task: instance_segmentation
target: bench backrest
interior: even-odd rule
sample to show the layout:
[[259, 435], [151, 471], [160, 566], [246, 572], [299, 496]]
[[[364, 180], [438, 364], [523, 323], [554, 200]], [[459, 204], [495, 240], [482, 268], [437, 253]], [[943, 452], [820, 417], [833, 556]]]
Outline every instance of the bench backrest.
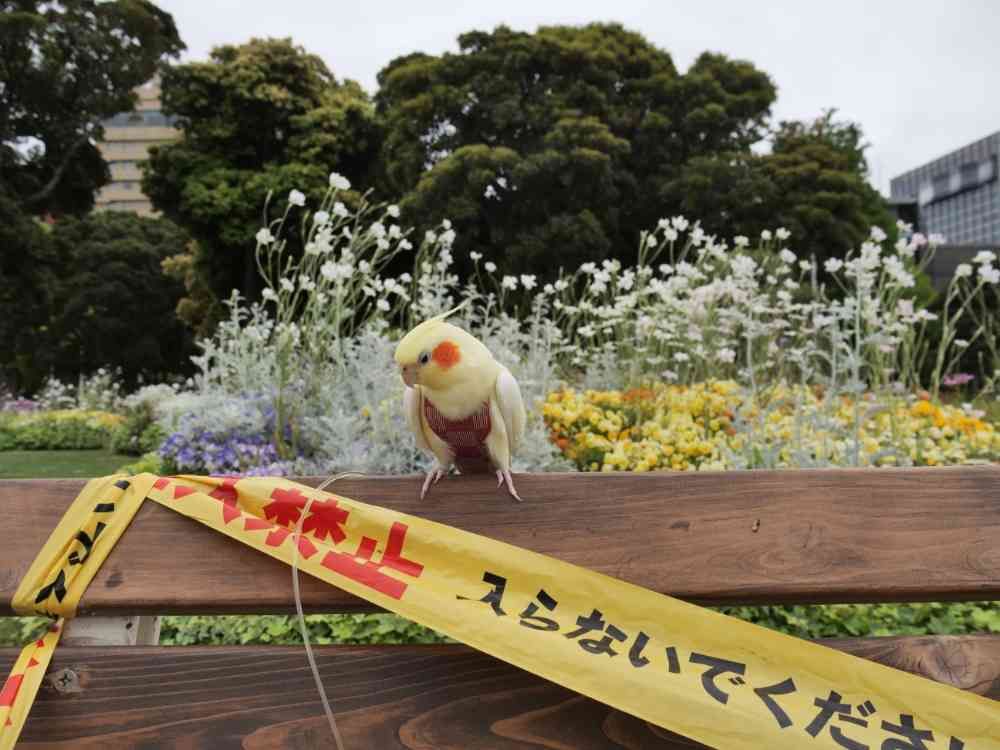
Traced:
[[[1000, 466], [933, 469], [831, 470], [780, 472], [636, 474], [561, 474], [518, 477], [524, 504], [514, 504], [487, 479], [458, 476], [439, 483], [426, 501], [418, 500], [418, 477], [342, 480], [330, 489], [344, 496], [417, 515], [547, 554], [660, 592], [704, 604], [1000, 600]], [[42, 695], [22, 736], [25, 744], [111, 737], [136, 745], [178, 742], [193, 747], [228, 747], [253, 734], [257, 747], [327, 746], [322, 713], [300, 647], [86, 649], [69, 647], [58, 651], [53, 671], [69, 670], [82, 690], [103, 690], [102, 710], [57, 688]], [[321, 649], [321, 665], [349, 747], [522, 747], [532, 739], [574, 736], [573, 747], [614, 747], [624, 736], [637, 747], [690, 748], [691, 744], [464, 647], [391, 647]], [[83, 597], [81, 615], [293, 613], [289, 568], [155, 504], [146, 503]], [[1000, 699], [1000, 636], [843, 639], [832, 646]], [[9, 614], [9, 600], [23, 573], [84, 483], [81, 479], [0, 481], [0, 504], [8, 521], [0, 533], [0, 614]], [[368, 610], [368, 604], [303, 575], [303, 600], [310, 611], [344, 612]], [[12, 654], [0, 650], [1, 669]], [[298, 480], [315, 487], [321, 478]], [[113, 728], [125, 721], [125, 736]]]

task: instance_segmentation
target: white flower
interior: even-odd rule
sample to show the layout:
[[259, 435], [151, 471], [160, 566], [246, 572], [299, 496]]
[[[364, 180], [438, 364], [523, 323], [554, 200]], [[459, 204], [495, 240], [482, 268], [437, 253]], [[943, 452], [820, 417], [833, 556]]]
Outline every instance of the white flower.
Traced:
[[265, 300], [274, 301], [276, 302], [278, 299], [278, 295], [274, 291], [274, 290], [269, 287], [263, 290], [262, 295]]
[[797, 257], [793, 252], [786, 248], [783, 248], [779, 254], [779, 258], [785, 263], [791, 264], [796, 261]]
[[289, 279], [283, 277], [280, 281], [281, 289], [284, 291], [292, 292], [295, 288], [293, 282]]
[[427, 230], [425, 233], [424, 240], [426, 243], [431, 244], [435, 243], [437, 240], [437, 236], [435, 232], [431, 230]]
[[736, 353], [733, 349], [727, 348], [722, 348], [717, 353], [717, 358], [720, 362], [727, 363], [731, 363], [735, 361], [736, 357]]
[[502, 176], [498, 176], [496, 179], [496, 182], [499, 187], [503, 189], [507, 189], [508, 185], [506, 178]]
[[962, 278], [971, 276], [973, 272], [972, 266], [966, 263], [962, 263], [957, 266], [954, 273], [956, 278]]
[[554, 294], [555, 290], [554, 286], [550, 283], [547, 283], [543, 288], [543, 294]]
[[328, 222], [330, 218], [330, 214], [325, 211], [317, 211], [313, 216], [313, 222], [318, 225], [322, 226]]
[[393, 224], [389, 226], [388, 236], [392, 239], [397, 239], [401, 237], [402, 233], [398, 225]]
[[268, 245], [275, 241], [275, 238], [272, 234], [269, 229], [265, 227], [259, 230], [256, 235], [256, 240], [259, 245]]
[[838, 272], [844, 265], [843, 261], [837, 258], [830, 258], [824, 263], [824, 267], [827, 272], [834, 273]]
[[806, 272], [811, 271], [813, 266], [811, 261], [807, 260], [801, 260], [799, 264], [800, 269]]
[[885, 232], [881, 228], [877, 226], [872, 226], [870, 232], [870, 236], [871, 240], [877, 243], [880, 243], [886, 240], [887, 236]]
[[341, 201], [336, 201], [333, 207], [333, 214], [339, 217], [344, 217], [348, 216], [348, 211], [345, 205]]
[[376, 304], [377, 308], [382, 311], [386, 312], [390, 310], [390, 304], [384, 299], [379, 299]]
[[671, 265], [667, 264], [661, 264], [658, 268], [659, 272], [663, 275], [668, 275], [672, 273], [674, 269]]
[[739, 235], [734, 237], [734, 246], [737, 248], [745, 248], [749, 246], [749, 238], [743, 235]]
[[672, 227], [678, 231], [684, 231], [688, 228], [689, 224], [688, 220], [682, 216], [679, 215], [672, 217], [671, 221]]
[[487, 261], [484, 265], [485, 270], [490, 273], [496, 272], [497, 268], [496, 264], [491, 261]]
[[503, 277], [501, 286], [505, 289], [516, 290], [518, 282], [516, 277], [507, 275]]
[[663, 378], [668, 381], [676, 381], [678, 378], [678, 374], [674, 371], [667, 369], [660, 373]]
[[377, 238], [381, 238], [385, 237], [387, 232], [384, 225], [380, 222], [376, 221], [371, 226], [369, 229], [370, 234]]
[[791, 232], [787, 228], [783, 227], [780, 227], [775, 230], [775, 236], [779, 241], [783, 241], [791, 236]]
[[447, 246], [451, 246], [455, 240], [456, 234], [454, 230], [449, 228], [440, 235], [440, 240], [443, 245]]
[[578, 330], [579, 334], [586, 337], [591, 337], [595, 334], [595, 330], [593, 326], [588, 324], [588, 325], [581, 326]]
[[299, 279], [299, 284], [301, 289], [307, 292], [309, 292], [315, 289], [315, 282], [305, 274], [300, 274]]
[[486, 187], [484, 193], [484, 197], [488, 199], [498, 198], [498, 195], [492, 183]]
[[306, 243], [305, 248], [305, 253], [308, 255], [318, 255], [321, 253], [321, 249], [319, 245], [315, 242], [310, 241]]
[[537, 286], [536, 277], [535, 275], [521, 275], [520, 280], [523, 287], [527, 290], [531, 290]]
[[973, 263], [989, 265], [996, 261], [997, 257], [995, 253], [987, 250], [982, 250], [973, 259]]
[[412, 282], [412, 276], [408, 272], [404, 272], [399, 278], [402, 283], [406, 284]]
[[329, 176], [329, 183], [330, 187], [339, 190], [349, 190], [351, 186], [350, 180], [336, 172], [331, 172]]
[[961, 339], [954, 339], [954, 345], [959, 348], [965, 348], [969, 346], [969, 341]]
[[677, 230], [671, 227], [664, 230], [664, 237], [667, 241], [672, 242], [676, 241], [679, 235]]
[[565, 290], [569, 287], [569, 283], [562, 279], [560, 279], [555, 282], [555, 287], [556, 291], [560, 291], [560, 292]]
[[291, 205], [300, 206], [300, 207], [305, 205], [305, 196], [300, 190], [294, 189], [289, 192], [288, 201]]
[[398, 247], [403, 250], [407, 250], [412, 249], [412, 243], [408, 240], [404, 238], [399, 242]]
[[478, 262], [483, 256], [482, 253], [476, 252], [477, 251], [473, 251], [471, 252], [470, 253], [470, 257], [474, 262]]
[[376, 241], [376, 245], [378, 249], [384, 251], [390, 249], [390, 243], [387, 239], [381, 238]]
[[445, 230], [449, 230], [452, 228], [452, 224], [449, 219], [445, 219], [442, 221], [442, 225]]
[[387, 211], [388, 215], [394, 218], [398, 218], [400, 215], [400, 210], [398, 205], [392, 204], [387, 207]]
[[1000, 283], [1000, 270], [990, 265], [982, 265], [979, 269], [979, 274], [983, 282], [994, 285]]
[[761, 238], [766, 241], [772, 240], [772, 232], [766, 229], [761, 231]]
[[687, 353], [678, 351], [673, 354], [673, 359], [678, 362], [684, 362], [689, 361], [690, 357]]

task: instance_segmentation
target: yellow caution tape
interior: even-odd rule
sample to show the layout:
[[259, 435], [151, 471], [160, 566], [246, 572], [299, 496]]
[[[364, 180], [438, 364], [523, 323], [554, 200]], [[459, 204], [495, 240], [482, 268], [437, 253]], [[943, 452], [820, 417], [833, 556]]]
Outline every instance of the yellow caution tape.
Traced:
[[[228, 479], [186, 476], [166, 479], [140, 474], [123, 494], [144, 496], [289, 564], [296, 544], [300, 569], [362, 598], [515, 665], [657, 725], [715, 747], [730, 750], [801, 748], [908, 750], [1000, 750], [1000, 704], [980, 696], [731, 618], [564, 562], [468, 532], [275, 478]], [[85, 505], [98, 499], [97, 485], [90, 483], [78, 500]], [[299, 536], [291, 532], [310, 498], [314, 499]], [[36, 599], [52, 579], [34, 590]], [[47, 599], [35, 604], [54, 611]]]

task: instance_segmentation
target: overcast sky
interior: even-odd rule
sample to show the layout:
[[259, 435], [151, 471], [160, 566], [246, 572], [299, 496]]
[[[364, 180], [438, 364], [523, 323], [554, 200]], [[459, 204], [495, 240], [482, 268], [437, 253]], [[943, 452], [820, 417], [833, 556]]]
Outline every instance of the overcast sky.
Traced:
[[751, 3], [715, 0], [641, 2], [630, 0], [504, 0], [497, 2], [370, 0], [366, 2], [286, 0], [159, 0], [158, 5], [172, 13], [188, 49], [185, 60], [205, 59], [215, 44], [244, 42], [253, 36], [292, 37], [295, 42], [323, 58], [337, 77], [354, 79], [373, 93], [378, 70], [395, 57], [415, 51], [437, 54], [457, 50], [456, 35], [469, 29], [490, 30], [500, 24], [531, 32], [540, 25], [618, 21], [670, 53], [679, 69], [685, 70], [700, 52], [708, 50], [751, 61], [774, 79], [779, 93], [773, 109], [774, 120], [813, 118], [825, 107], [837, 107], [840, 117], [860, 122], [871, 145], [868, 153], [873, 183], [887, 194], [890, 178], [1000, 129], [1000, 3], [995, 0], [867, 0], [760, 0]]

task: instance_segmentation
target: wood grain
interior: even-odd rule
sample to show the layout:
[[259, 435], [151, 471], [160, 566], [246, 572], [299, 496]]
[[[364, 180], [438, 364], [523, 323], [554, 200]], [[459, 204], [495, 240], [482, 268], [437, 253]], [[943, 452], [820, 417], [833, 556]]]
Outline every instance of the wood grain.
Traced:
[[[517, 476], [517, 485], [526, 502], [516, 505], [486, 477], [453, 477], [442, 481], [424, 502], [418, 501], [419, 477], [343, 480], [335, 486], [338, 493], [479, 533], [604, 573], [653, 590], [704, 604], [964, 600], [1000, 600], [1000, 466], [922, 469], [834, 470], [635, 474], [554, 474]], [[81, 612], [108, 614], [231, 613], [292, 612], [289, 568], [153, 503], [146, 503], [83, 597]], [[0, 614], [7, 613], [10, 595], [64, 510], [83, 486], [83, 480], [11, 480], [0, 482], [0, 504], [7, 520], [0, 534]], [[303, 600], [311, 611], [359, 611], [370, 605], [304, 575]]]
[[[333, 746], [313, 681], [301, 647], [159, 647], [59, 648], [23, 733], [18, 749], [129, 748], [183, 747], [187, 750], [325, 748]], [[533, 748], [660, 750], [703, 747], [497, 660], [461, 646], [397, 646], [388, 647], [325, 647], [317, 649], [318, 663], [348, 750], [509, 750]], [[856, 639], [824, 641], [829, 646], [1000, 700], [1000, 636]], [[70, 669], [76, 679], [70, 692], [53, 686]], [[0, 669], [7, 671], [15, 656], [14, 649], [0, 650]]]

